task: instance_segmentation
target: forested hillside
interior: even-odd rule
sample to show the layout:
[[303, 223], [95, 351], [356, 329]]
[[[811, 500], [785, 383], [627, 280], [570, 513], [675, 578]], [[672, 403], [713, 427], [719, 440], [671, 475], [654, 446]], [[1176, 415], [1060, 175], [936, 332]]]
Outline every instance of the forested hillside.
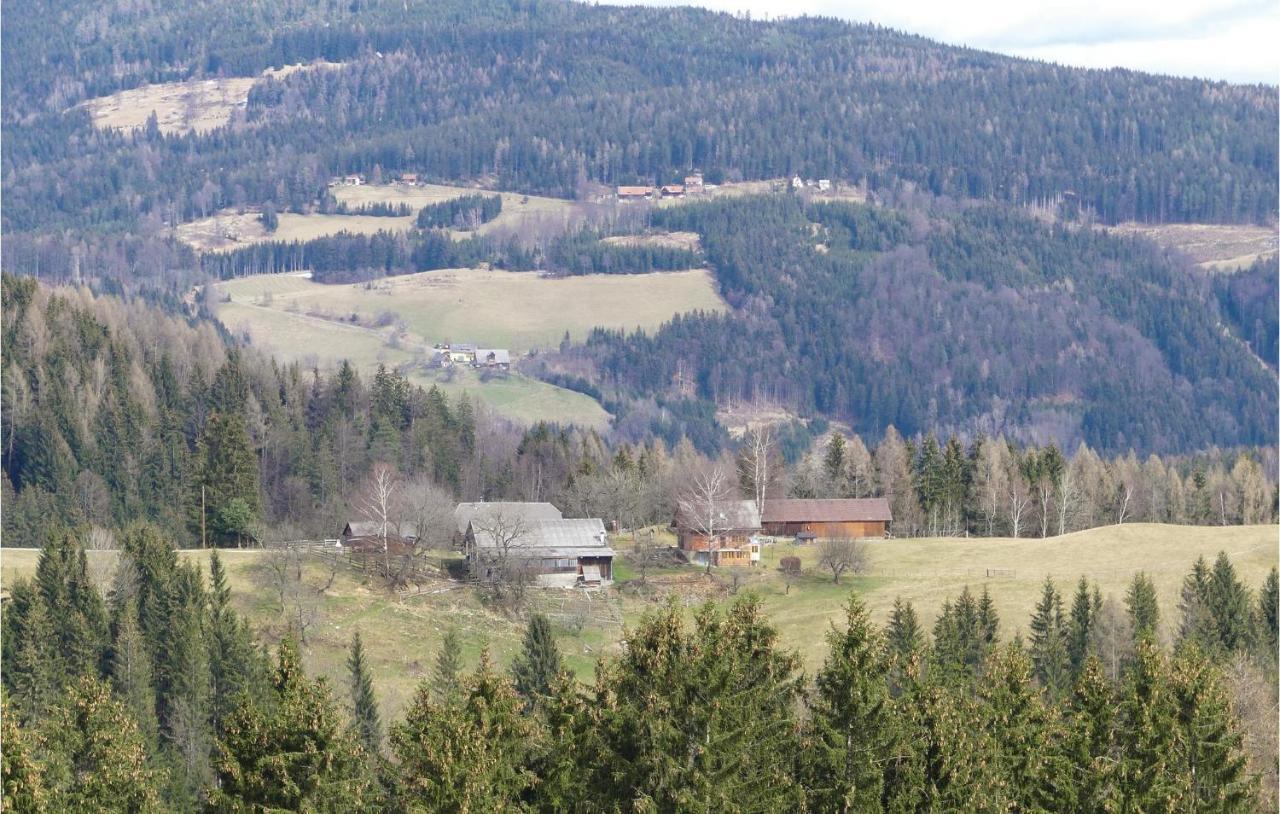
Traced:
[[1086, 442], [1102, 449], [1176, 451], [1216, 445], [1265, 444], [1274, 435], [1276, 309], [1265, 293], [1274, 265], [1216, 283], [1150, 243], [1040, 222], [1000, 207], [937, 208], [928, 213], [844, 204], [805, 204], [792, 196], [768, 196], [654, 210], [655, 227], [697, 232], [726, 299], [737, 309], [726, 315], [684, 315], [654, 334], [599, 331], [544, 365], [591, 380], [609, 399], [645, 398], [657, 393], [689, 393], [718, 404], [762, 402], [847, 421], [859, 432], [876, 437], [891, 423], [909, 436], [929, 430], [1009, 434], [1032, 441]]
[[[331, 175], [415, 171], [440, 180], [481, 180], [502, 188], [573, 196], [589, 184], [678, 179], [687, 169], [703, 169], [709, 179], [766, 178], [795, 174], [863, 184], [873, 190], [908, 186], [950, 196], [1024, 203], [1067, 196], [1106, 220], [1266, 221], [1276, 216], [1276, 109], [1274, 90], [1112, 71], [1071, 70], [952, 47], [874, 27], [820, 19], [762, 22], [690, 9], [621, 8], [538, 0], [537, 2], [297, 4], [202, 2], [176, 6], [80, 3], [76, 0], [5, 4], [3, 173], [7, 266], [25, 272], [34, 264], [32, 245], [23, 237], [86, 225], [117, 232], [117, 237], [84, 237], [93, 246], [119, 238], [119, 232], [159, 238], [161, 225], [205, 215], [225, 206], [273, 203], [280, 210], [312, 206]], [[230, 126], [205, 135], [163, 136], [154, 126], [133, 134], [95, 131], [78, 101], [145, 82], [217, 75], [251, 76], [268, 67], [321, 58], [346, 63], [344, 69], [301, 73], [260, 84]], [[159, 247], [119, 262], [144, 266]]]

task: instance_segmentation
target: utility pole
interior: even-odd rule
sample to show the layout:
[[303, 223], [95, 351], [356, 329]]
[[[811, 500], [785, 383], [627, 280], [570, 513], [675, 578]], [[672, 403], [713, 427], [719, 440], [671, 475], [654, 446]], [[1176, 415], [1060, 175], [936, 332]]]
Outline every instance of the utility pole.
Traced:
[[205, 490], [205, 485], [201, 484], [201, 548], [207, 548], [206, 525], [206, 513]]

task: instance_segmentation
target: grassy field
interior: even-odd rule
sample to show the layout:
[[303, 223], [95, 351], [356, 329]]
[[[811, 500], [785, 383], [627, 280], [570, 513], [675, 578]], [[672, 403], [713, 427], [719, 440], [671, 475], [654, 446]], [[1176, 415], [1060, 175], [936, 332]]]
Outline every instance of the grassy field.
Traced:
[[[1157, 588], [1166, 639], [1177, 622], [1177, 598], [1181, 580], [1199, 554], [1212, 559], [1220, 549], [1228, 552], [1241, 578], [1255, 590], [1277, 562], [1277, 527], [1184, 527], [1134, 524], [1087, 531], [1048, 540], [920, 539], [870, 543], [870, 573], [834, 584], [814, 567], [814, 547], [766, 546], [764, 566], [749, 570], [741, 589], [757, 592], [786, 645], [800, 653], [809, 672], [819, 666], [825, 654], [824, 633], [838, 620], [850, 591], [856, 591], [879, 622], [885, 621], [895, 596], [914, 602], [923, 626], [929, 630], [943, 600], [956, 595], [966, 584], [976, 592], [989, 586], [1001, 618], [1001, 637], [1006, 640], [1025, 628], [1046, 575], [1069, 593], [1082, 573], [1098, 584], [1104, 595], [1119, 599], [1136, 570], [1150, 574]], [[416, 683], [427, 675], [447, 627], [458, 626], [469, 666], [482, 646], [489, 646], [500, 663], [507, 663], [519, 647], [523, 621], [488, 608], [472, 590], [440, 579], [426, 587], [435, 592], [400, 599], [361, 581], [359, 572], [343, 569], [325, 596], [305, 650], [309, 669], [341, 682], [346, 647], [354, 630], [363, 632], [381, 700], [388, 715], [398, 716]], [[728, 598], [727, 575], [721, 572], [708, 582], [696, 568], [650, 570], [643, 592], [633, 569], [620, 560], [616, 568], [619, 586], [590, 603], [567, 591], [538, 591], [535, 605], [557, 619], [558, 641], [573, 671], [588, 681], [599, 655], [616, 652], [623, 629], [674, 591], [691, 605], [708, 596]], [[265, 578], [263, 551], [226, 551], [235, 603], [267, 641], [277, 640], [282, 628], [280, 609]], [[4, 548], [0, 553], [0, 585], [34, 573], [37, 552]], [[793, 579], [789, 590], [775, 563], [788, 554], [802, 557], [806, 573]], [[115, 553], [90, 551], [91, 568], [104, 586], [109, 581]], [[208, 552], [186, 550], [181, 556], [206, 565]], [[630, 548], [626, 538], [613, 542], [620, 552]], [[986, 577], [987, 569], [1005, 569], [1002, 577]]]
[[132, 130], [143, 127], [151, 114], [155, 111], [160, 131], [166, 134], [205, 133], [228, 124], [234, 111], [245, 108], [250, 89], [264, 77], [279, 78], [298, 70], [341, 67], [336, 63], [319, 62], [312, 65], [292, 65], [279, 69], [269, 69], [259, 77], [228, 77], [148, 85], [89, 100], [82, 104], [89, 110], [94, 126], [100, 129]]
[[726, 308], [716, 292], [711, 274], [703, 270], [635, 275], [593, 275], [551, 279], [536, 274], [456, 268], [387, 278], [374, 284], [326, 285], [290, 275], [265, 275], [238, 279], [218, 285], [218, 293], [230, 295], [232, 302], [258, 302], [279, 310], [293, 306], [303, 311], [345, 317], [353, 313], [372, 318], [385, 311], [395, 313], [411, 333], [428, 341], [473, 341], [485, 346], [510, 348], [513, 352], [557, 346], [566, 331], [579, 341], [594, 327], [621, 328], [655, 328], [677, 314], [696, 310], [720, 311]]
[[1276, 254], [1278, 241], [1275, 228], [1248, 225], [1210, 224], [1173, 224], [1153, 225], [1126, 223], [1110, 228], [1120, 234], [1137, 234], [1148, 238], [1163, 246], [1177, 249], [1187, 254], [1204, 269], [1228, 272], [1250, 265], [1258, 258]]
[[529, 425], [541, 420], [553, 421], [604, 430], [612, 417], [597, 401], [586, 395], [551, 385], [545, 382], [515, 373], [483, 379], [475, 370], [455, 369], [450, 376], [443, 371], [419, 369], [410, 374], [410, 380], [424, 387], [438, 386], [446, 393], [455, 398], [463, 393], [486, 404], [498, 414], [519, 424]]
[[[428, 205], [471, 194], [501, 195], [503, 202], [502, 212], [491, 221], [480, 226], [474, 234], [486, 234], [511, 230], [530, 229], [542, 234], [561, 233], [583, 217], [582, 207], [573, 201], [511, 192], [496, 192], [474, 188], [431, 184], [406, 185], [398, 184], [368, 184], [332, 187], [331, 192], [338, 201], [347, 203], [352, 208], [377, 203], [395, 205], [406, 204], [416, 210]], [[454, 231], [455, 236], [465, 236], [473, 233]]]
[[404, 232], [414, 227], [414, 216], [390, 217], [356, 215], [279, 213], [277, 230], [269, 234], [259, 220], [259, 213], [251, 210], [240, 212], [226, 210], [214, 216], [178, 225], [174, 231], [177, 238], [198, 250], [208, 252], [228, 252], [264, 241], [303, 242], [344, 232], [355, 234], [371, 235], [381, 231]]

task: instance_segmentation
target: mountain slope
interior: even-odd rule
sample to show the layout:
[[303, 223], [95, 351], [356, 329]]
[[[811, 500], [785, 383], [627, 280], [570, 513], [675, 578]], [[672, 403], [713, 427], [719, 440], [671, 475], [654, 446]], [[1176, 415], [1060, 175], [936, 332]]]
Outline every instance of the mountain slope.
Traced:
[[[621, 399], [677, 392], [690, 380], [698, 398], [723, 403], [762, 401], [849, 422], [856, 431], [875, 437], [890, 423], [909, 435], [933, 429], [1007, 434], [1035, 441], [1077, 442], [1112, 451], [1182, 451], [1217, 445], [1270, 443], [1277, 406], [1273, 376], [1241, 341], [1223, 330], [1222, 322], [1240, 318], [1221, 314], [1208, 278], [1185, 260], [1142, 240], [1115, 237], [1080, 228], [1050, 227], [1003, 207], [979, 206], [922, 213], [843, 204], [805, 204], [791, 196], [767, 196], [654, 211], [655, 226], [697, 232], [726, 299], [738, 308], [732, 316], [685, 316], [651, 334], [596, 331], [584, 347], [563, 353], [552, 368], [591, 372], [597, 384]], [[1258, 320], [1266, 320], [1266, 306], [1255, 306]]]

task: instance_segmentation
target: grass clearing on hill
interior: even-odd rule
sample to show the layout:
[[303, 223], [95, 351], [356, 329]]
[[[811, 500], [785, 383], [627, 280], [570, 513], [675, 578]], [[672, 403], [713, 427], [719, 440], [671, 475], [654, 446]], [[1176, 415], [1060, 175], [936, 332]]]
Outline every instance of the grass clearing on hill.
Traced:
[[1251, 265], [1257, 258], [1276, 255], [1278, 242], [1275, 228], [1243, 224], [1169, 224], [1153, 225], [1133, 223], [1123, 223], [1110, 228], [1114, 233], [1144, 236], [1160, 245], [1184, 252], [1203, 268], [1211, 271], [1230, 272]]
[[464, 237], [474, 234], [485, 235], [497, 232], [525, 231], [544, 235], [562, 233], [581, 221], [585, 214], [583, 206], [573, 201], [534, 195], [437, 184], [418, 184], [412, 186], [396, 183], [392, 184], [364, 184], [352, 186], [334, 186], [330, 191], [336, 199], [352, 208], [378, 203], [393, 205], [408, 204], [414, 211], [414, 217], [422, 207], [468, 195], [501, 195], [503, 204], [502, 211], [496, 218], [473, 231], [452, 230], [454, 237]]
[[251, 88], [265, 77], [279, 79], [298, 70], [330, 69], [342, 66], [338, 63], [320, 61], [309, 65], [291, 65], [278, 69], [268, 69], [259, 77], [222, 77], [147, 85], [88, 100], [81, 104], [89, 110], [94, 126], [100, 129], [134, 130], [144, 127], [152, 112], [156, 113], [159, 130], [165, 134], [205, 133], [228, 124], [234, 112], [245, 108]]
[[552, 279], [533, 273], [469, 269], [448, 269], [384, 278], [373, 283], [326, 285], [293, 275], [260, 275], [219, 283], [216, 293], [230, 296], [232, 302], [248, 301], [281, 310], [294, 309], [345, 319], [354, 313], [370, 319], [388, 311], [403, 321], [408, 331], [430, 343], [444, 341], [473, 341], [483, 346], [507, 348], [514, 353], [557, 346], [566, 332], [579, 341], [595, 327], [618, 329], [656, 328], [681, 312], [726, 310], [709, 272], [701, 270], [630, 275], [586, 275]]
[[[1002, 641], [1025, 629], [1046, 576], [1051, 576], [1068, 599], [1082, 573], [1097, 583], [1104, 595], [1120, 600], [1135, 571], [1146, 571], [1154, 581], [1159, 596], [1164, 638], [1169, 639], [1178, 621], [1177, 598], [1182, 579], [1200, 554], [1212, 560], [1221, 549], [1227, 551], [1241, 579], [1255, 592], [1277, 561], [1277, 526], [1197, 527], [1133, 524], [1096, 529], [1050, 539], [906, 539], [869, 542], [870, 571], [834, 586], [829, 575], [815, 570], [815, 546], [767, 545], [762, 565], [746, 571], [740, 590], [758, 593], [785, 646], [797, 650], [811, 674], [825, 657], [824, 633], [840, 620], [850, 591], [856, 591], [879, 624], [885, 622], [895, 596], [914, 602], [922, 626], [929, 631], [944, 599], [955, 597], [966, 584], [975, 592], [988, 585], [1000, 616]], [[473, 589], [439, 580], [430, 589], [443, 591], [402, 599], [363, 582], [360, 572], [343, 568], [324, 597], [306, 648], [307, 667], [330, 677], [339, 693], [345, 685], [345, 656], [352, 633], [358, 628], [364, 637], [383, 711], [391, 718], [399, 717], [417, 682], [429, 676], [446, 629], [456, 624], [464, 642], [464, 663], [471, 669], [482, 646], [488, 646], [500, 664], [508, 664], [520, 646], [524, 620], [488, 608]], [[729, 600], [729, 574], [720, 571], [709, 581], [694, 567], [649, 569], [647, 591], [637, 591], [637, 569], [618, 561], [619, 586], [592, 601], [566, 591], [535, 591], [534, 607], [554, 615], [559, 645], [574, 673], [588, 682], [599, 655], [617, 652], [624, 624], [632, 624], [675, 590], [691, 609], [707, 595]], [[268, 642], [281, 635], [280, 607], [262, 575], [265, 551], [223, 551], [236, 605]], [[0, 584], [11, 585], [15, 577], [34, 575], [38, 552], [26, 549], [1, 549]], [[89, 552], [90, 566], [101, 586], [108, 586], [116, 552]], [[806, 569], [789, 587], [776, 566], [781, 556], [800, 555]], [[207, 574], [208, 551], [183, 551], [180, 556], [198, 562]], [[631, 550], [625, 535], [613, 543], [620, 553]], [[1003, 576], [988, 578], [986, 569], [1002, 569]], [[311, 564], [319, 581], [320, 563]]]

